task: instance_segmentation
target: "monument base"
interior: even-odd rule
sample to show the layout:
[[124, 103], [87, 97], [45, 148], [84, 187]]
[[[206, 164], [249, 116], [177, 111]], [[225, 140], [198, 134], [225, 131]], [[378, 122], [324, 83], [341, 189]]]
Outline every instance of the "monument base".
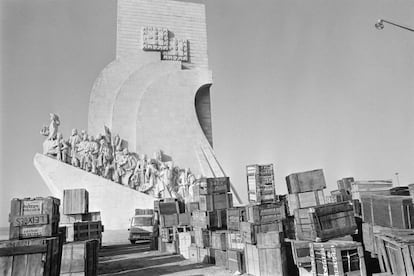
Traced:
[[[93, 212], [97, 211], [101, 212], [102, 222], [106, 230], [123, 230], [127, 231], [129, 227], [130, 218], [134, 215], [135, 209], [153, 209], [155, 198], [146, 194], [139, 192], [128, 187], [103, 178], [44, 155], [37, 153], [34, 157], [34, 165], [45, 182], [51, 192], [52, 196], [62, 199], [64, 189], [70, 189], [85, 188], [89, 193], [89, 211]], [[108, 242], [104, 232], [103, 236], [104, 242]]]

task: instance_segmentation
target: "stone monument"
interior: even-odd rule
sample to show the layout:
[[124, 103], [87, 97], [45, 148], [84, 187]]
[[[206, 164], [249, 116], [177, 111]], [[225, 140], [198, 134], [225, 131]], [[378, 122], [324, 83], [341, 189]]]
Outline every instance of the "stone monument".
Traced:
[[[208, 68], [206, 23], [204, 5], [200, 4], [167, 0], [118, 0], [116, 58], [102, 70], [94, 84], [90, 96], [87, 134], [97, 138], [107, 129], [123, 138], [118, 144], [125, 143], [129, 151], [148, 155], [161, 150], [165, 158], [170, 159], [181, 168], [190, 168], [193, 176], [220, 177], [226, 176], [215, 156], [213, 147], [210, 101], [210, 87], [212, 83], [212, 75]], [[63, 194], [63, 189], [85, 188], [89, 191], [91, 211], [101, 211], [105, 229], [127, 229], [128, 221], [135, 208], [153, 208], [154, 197], [76, 167], [80, 161], [75, 158], [71, 165], [37, 153], [34, 159], [34, 164], [54, 196], [61, 198]], [[138, 182], [144, 176], [138, 161], [135, 178]], [[162, 165], [163, 174], [171, 175], [172, 165]], [[66, 145], [73, 143], [75, 130]], [[49, 131], [48, 137], [56, 135]]]

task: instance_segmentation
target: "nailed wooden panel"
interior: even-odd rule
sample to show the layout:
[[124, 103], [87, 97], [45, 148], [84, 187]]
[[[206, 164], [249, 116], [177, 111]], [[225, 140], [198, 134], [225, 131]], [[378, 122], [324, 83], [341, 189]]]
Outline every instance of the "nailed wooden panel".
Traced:
[[317, 169], [317, 170], [295, 173], [286, 176], [286, 181], [289, 194], [300, 193], [324, 189], [326, 188], [326, 184], [324, 174], [322, 169]]
[[89, 195], [87, 190], [85, 189], [72, 189], [68, 190], [64, 190], [63, 193], [63, 214], [67, 215], [76, 214], [81, 214], [88, 213], [89, 203]]
[[98, 252], [99, 244], [98, 240], [89, 240], [87, 241], [75, 242], [64, 244], [63, 249], [62, 255], [61, 274], [70, 273], [82, 273], [86, 276], [92, 276], [97, 274]]

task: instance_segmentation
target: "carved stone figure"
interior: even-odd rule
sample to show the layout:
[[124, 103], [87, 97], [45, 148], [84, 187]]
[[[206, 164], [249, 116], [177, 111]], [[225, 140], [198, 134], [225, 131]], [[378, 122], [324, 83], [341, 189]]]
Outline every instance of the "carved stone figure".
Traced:
[[[136, 166], [136, 159], [134, 155], [130, 154], [127, 148], [126, 148], [121, 151], [123, 152], [118, 152], [115, 161], [115, 175], [114, 177], [116, 182], [117, 182], [124, 185], [129, 185], [130, 179], [133, 173]], [[120, 149], [120, 147], [117, 148]]]
[[68, 140], [68, 141], [70, 148], [71, 164], [76, 167], [79, 167], [80, 161], [80, 157], [77, 150], [78, 150], [78, 145], [81, 141], [81, 137], [80, 137], [76, 128], [75, 127], [72, 131], [71, 135]]
[[82, 139], [79, 143], [77, 149], [77, 153], [79, 156], [80, 169], [81, 168], [85, 170], [87, 168], [88, 164], [87, 165], [88, 159], [88, 152], [89, 144], [88, 137], [86, 131], [82, 130], [81, 135], [81, 139]]
[[57, 133], [57, 154], [56, 158], [61, 161], [65, 163], [67, 163], [68, 155], [69, 151], [69, 147], [67, 143], [68, 142], [63, 139], [63, 135], [61, 133]]
[[99, 145], [97, 141], [95, 140], [93, 136], [89, 136], [89, 140], [87, 154], [87, 158], [88, 170], [90, 169], [92, 173], [97, 174], [98, 174], [98, 170], [97, 169], [98, 165]]
[[112, 151], [104, 136], [99, 141], [100, 146], [99, 148], [98, 161], [97, 165], [98, 169], [100, 172], [99, 174], [108, 179], [111, 175], [111, 166], [110, 166], [113, 159]]
[[50, 122], [49, 129], [48, 140], [55, 140], [57, 135], [58, 129], [59, 124], [60, 126], [60, 121], [58, 116], [56, 114], [52, 113], [50, 113]]

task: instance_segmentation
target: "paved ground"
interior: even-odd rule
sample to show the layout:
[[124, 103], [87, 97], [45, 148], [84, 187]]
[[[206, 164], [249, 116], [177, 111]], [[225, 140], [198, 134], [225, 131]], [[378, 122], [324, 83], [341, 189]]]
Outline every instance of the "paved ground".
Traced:
[[125, 275], [144, 276], [160, 275], [187, 276], [206, 276], [210, 275], [219, 276], [230, 276], [234, 274], [231, 272], [212, 265], [202, 264], [195, 263], [185, 259], [178, 255], [167, 254], [149, 250], [149, 244], [144, 243], [135, 245], [127, 244], [103, 246], [99, 254], [98, 275]]

